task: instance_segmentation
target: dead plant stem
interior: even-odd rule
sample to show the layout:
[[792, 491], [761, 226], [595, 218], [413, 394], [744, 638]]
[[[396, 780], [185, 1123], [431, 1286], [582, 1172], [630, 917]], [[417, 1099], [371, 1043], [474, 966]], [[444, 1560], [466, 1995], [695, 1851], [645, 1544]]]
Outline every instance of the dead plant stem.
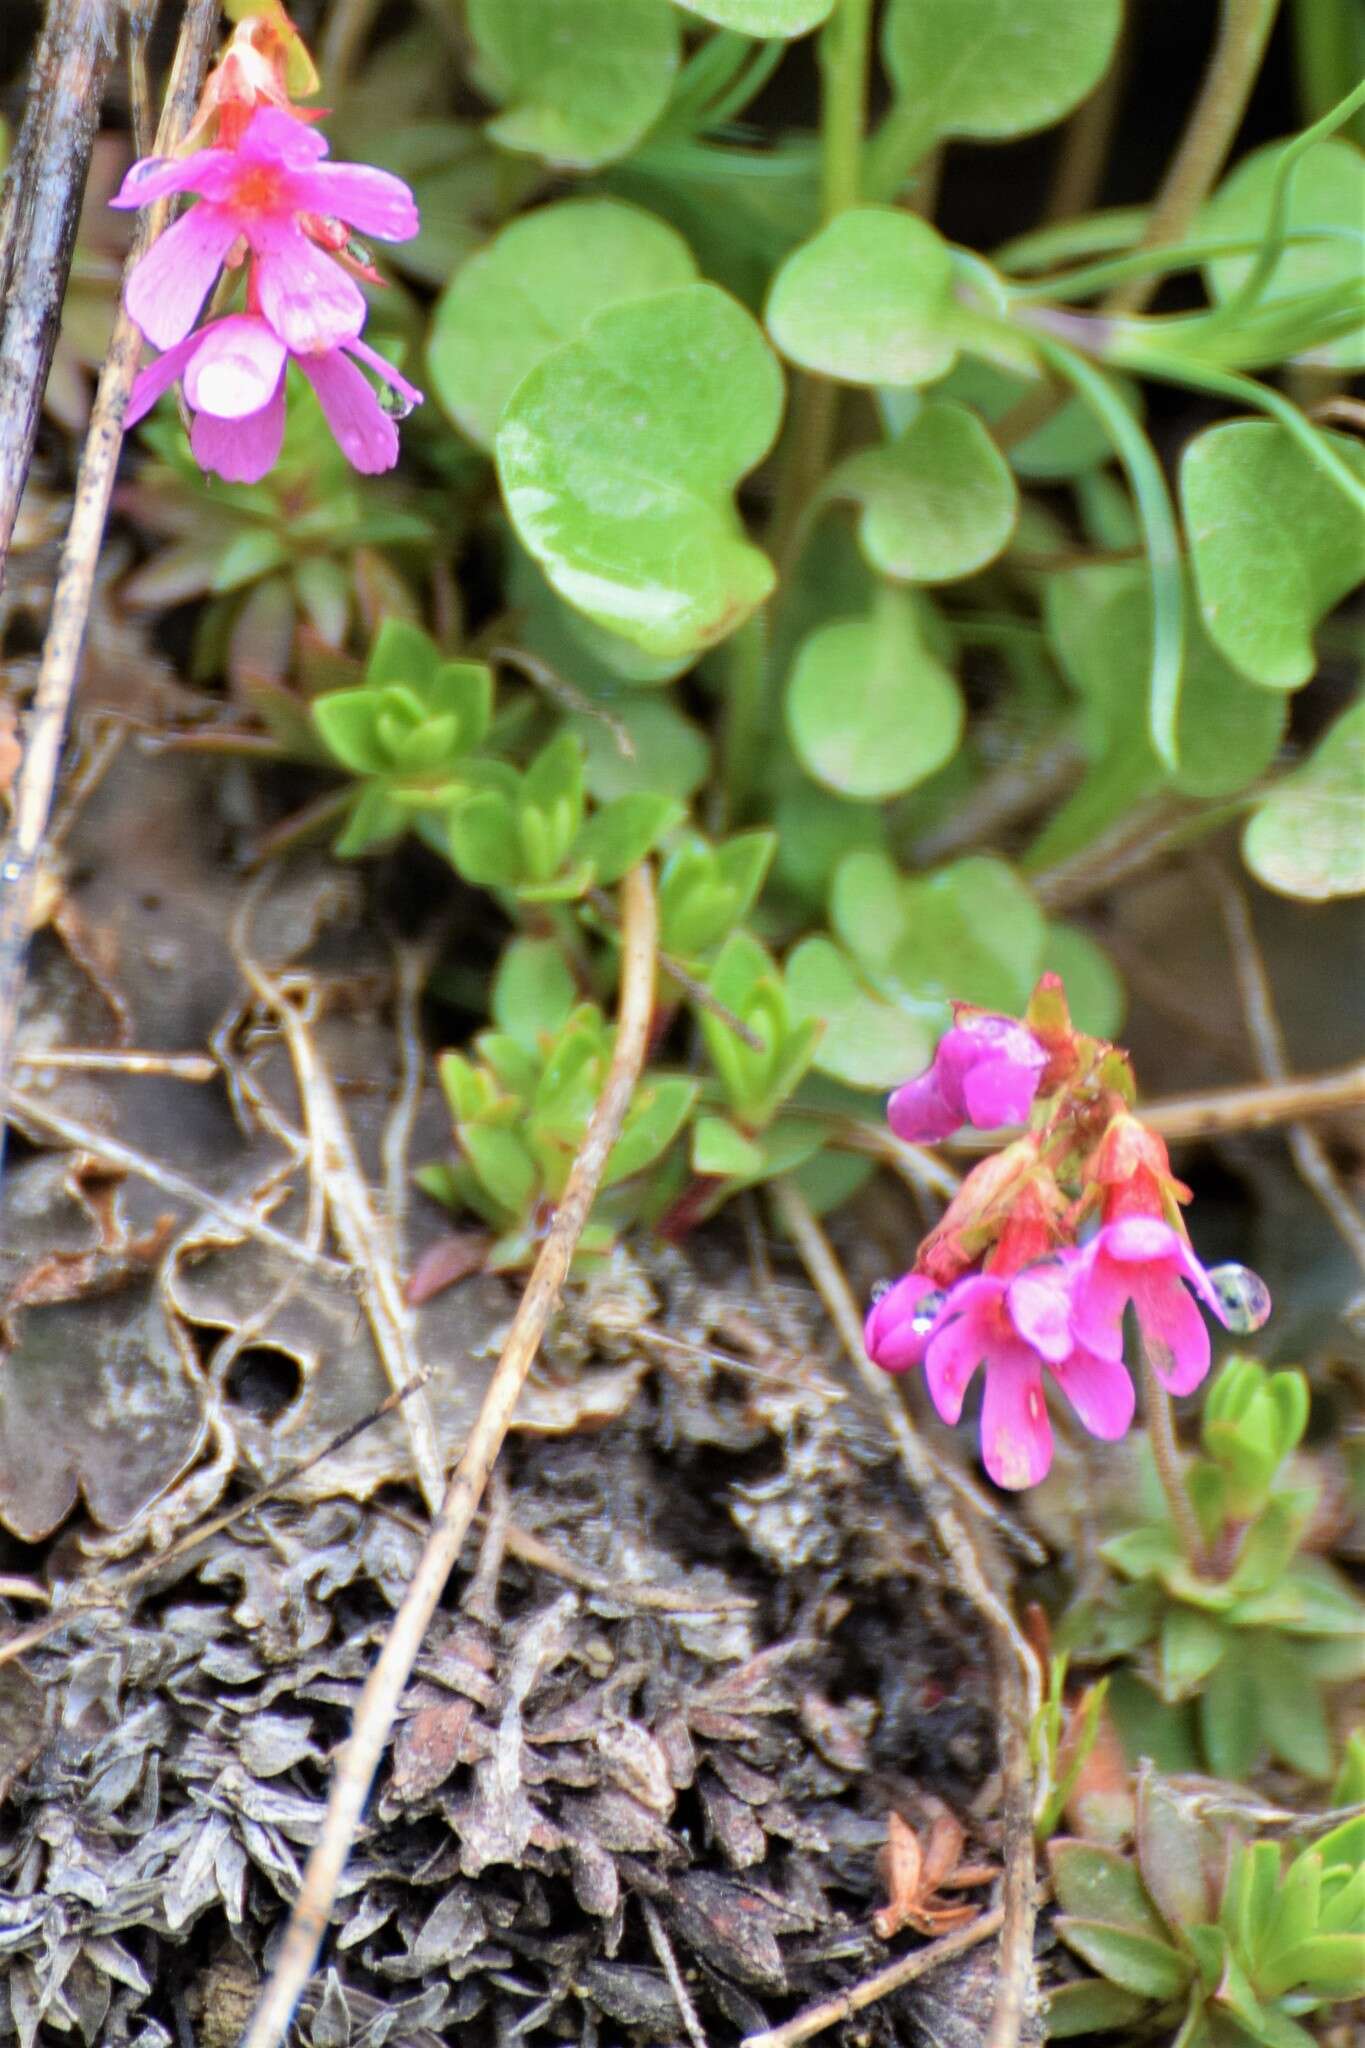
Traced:
[[[14, 787], [10, 830], [0, 857], [0, 1165], [3, 1169], [4, 1117], [40, 862], [94, 589], [96, 570], [122, 442], [122, 421], [142, 347], [141, 333], [121, 307], [102, 371], [76, 481], [72, 513], [61, 557], [33, 701], [26, 716], [24, 754]], [[197, 98], [220, 15], [220, 0], [187, 0], [156, 142], [157, 154], [168, 154], [185, 131]], [[129, 255], [129, 267], [138, 261], [167, 221], [173, 201], [168, 197], [147, 209]], [[73, 12], [85, 18], [89, 35], [87, 10], [78, 4]]]
[[[925, 1507], [962, 1594], [979, 1613], [991, 1640], [996, 1679], [1001, 1767], [1004, 1784], [1004, 1878], [996, 2000], [985, 2048], [1014, 2048], [1031, 1998], [1033, 1979], [1033, 1936], [1037, 1907], [1033, 1822], [1035, 1795], [1027, 1734], [1044, 1700], [1039, 1662], [983, 1567], [979, 1545], [890, 1381], [866, 1356], [858, 1308], [834, 1249], [798, 1187], [786, 1180], [776, 1183], [774, 1195], [778, 1217], [796, 1247], [865, 1390], [882, 1418], [913, 1488]], [[779, 2029], [773, 2040], [787, 2039]]]
[[1002, 1928], [1006, 1909], [999, 1907], [989, 1910], [962, 1929], [907, 1954], [850, 1989], [820, 2002], [781, 2026], [745, 2037], [740, 2048], [791, 2048], [848, 2019], [986, 1940]]
[[1144, 1339], [1139, 1335], [1137, 1346], [1144, 1419], [1160, 1485], [1181, 1550], [1191, 1566], [1198, 1572], [1205, 1558], [1205, 1546], [1194, 1508], [1184, 1481], [1182, 1460], [1177, 1441], [1169, 1394], [1156, 1373]]
[[242, 2048], [281, 2048], [300, 1994], [312, 1970], [344, 1867], [405, 1686], [446, 1580], [456, 1563], [551, 1313], [557, 1303], [610, 1152], [623, 1122], [647, 1052], [656, 977], [657, 909], [650, 868], [640, 865], [622, 883], [623, 931], [621, 993], [615, 1048], [609, 1072], [551, 1227], [512, 1323], [499, 1361], [419, 1563], [361, 1695], [350, 1737], [337, 1760], [321, 1834], [308, 1859], [303, 1882], [266, 1989], [243, 2039]]

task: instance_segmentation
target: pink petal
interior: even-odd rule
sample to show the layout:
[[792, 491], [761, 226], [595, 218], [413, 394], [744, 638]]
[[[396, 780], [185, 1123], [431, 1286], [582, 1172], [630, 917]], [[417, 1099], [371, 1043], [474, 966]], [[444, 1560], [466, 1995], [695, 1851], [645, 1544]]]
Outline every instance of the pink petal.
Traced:
[[955, 1423], [959, 1420], [967, 1387], [978, 1366], [986, 1360], [991, 1347], [991, 1332], [984, 1315], [997, 1301], [1002, 1284], [981, 1276], [961, 1282], [952, 1291], [925, 1353], [925, 1377], [932, 1401], [943, 1421]]
[[1094, 1437], [1107, 1441], [1122, 1438], [1132, 1421], [1135, 1407], [1134, 1387], [1122, 1363], [1077, 1347], [1066, 1360], [1050, 1368], [1085, 1430]]
[[292, 221], [282, 223], [272, 218], [250, 222], [246, 230], [258, 260], [256, 275], [262, 312], [292, 355], [323, 354], [356, 337], [364, 324], [367, 305], [358, 287], [333, 259], [307, 240]]
[[196, 414], [191, 433], [191, 449], [201, 467], [232, 483], [255, 483], [268, 473], [278, 458], [284, 434], [286, 406], [283, 377], [269, 402], [259, 411], [243, 419], [221, 420], [208, 413]]
[[1186, 1240], [1178, 1234], [1174, 1257], [1181, 1274], [1221, 1323], [1228, 1327], [1227, 1308], [1205, 1269]]
[[123, 426], [126, 431], [138, 423], [180, 375], [186, 362], [202, 344], [204, 330], [190, 335], [160, 355], [140, 372], [135, 380], [124, 415]]
[[1037, 1090], [1038, 1075], [1036, 1070], [1018, 1065], [1006, 1058], [986, 1058], [974, 1065], [963, 1077], [963, 1097], [970, 1121], [976, 1128], [987, 1129], [1026, 1122]]
[[1156, 1375], [1172, 1394], [1186, 1394], [1198, 1386], [1210, 1369], [1210, 1339], [1196, 1303], [1169, 1265], [1140, 1271], [1133, 1276], [1132, 1293], [1141, 1332]]
[[1008, 1286], [1007, 1301], [1010, 1318], [1019, 1334], [1052, 1365], [1067, 1358], [1073, 1349], [1071, 1276], [1060, 1262], [1050, 1261], [1021, 1271]]
[[338, 349], [327, 354], [297, 357], [298, 367], [315, 389], [330, 428], [347, 459], [363, 474], [376, 474], [394, 467], [400, 450], [397, 431], [362, 374]]
[[255, 315], [241, 314], [229, 316], [215, 323], [193, 355], [185, 376], [185, 395], [192, 409], [223, 419], [242, 419], [259, 411], [269, 403], [283, 375], [286, 358], [284, 345], [264, 320]]
[[1105, 1254], [1110, 1258], [1126, 1262], [1144, 1263], [1169, 1257], [1176, 1253], [1183, 1242], [1179, 1233], [1168, 1223], [1158, 1217], [1133, 1215], [1106, 1226], [1100, 1234]]
[[201, 201], [162, 234], [129, 274], [124, 293], [126, 310], [151, 343], [161, 349], [169, 349], [187, 336], [238, 232], [233, 216], [222, 209]]
[[410, 188], [397, 176], [367, 165], [355, 163], [335, 164], [327, 163], [301, 174], [293, 182], [299, 205], [306, 210], [339, 219], [363, 233], [394, 241], [404, 241], [417, 234], [420, 224], [417, 207]]
[[283, 166], [291, 170], [307, 171], [329, 153], [329, 144], [318, 129], [281, 110], [267, 106], [258, 106], [242, 135], [237, 155], [267, 164]]
[[914, 1327], [922, 1300], [936, 1292], [933, 1282], [925, 1276], [913, 1272], [904, 1276], [872, 1305], [865, 1322], [865, 1347], [869, 1356], [882, 1369], [891, 1372], [903, 1372], [920, 1363], [924, 1355], [930, 1331]]
[[1131, 1276], [1126, 1268], [1104, 1256], [1107, 1232], [1103, 1232], [1085, 1249], [1073, 1283], [1072, 1331], [1078, 1343], [1115, 1361], [1123, 1356], [1123, 1313], [1131, 1292]]
[[363, 361], [385, 382], [398, 392], [411, 408], [424, 403], [424, 394], [404, 378], [395, 367], [358, 337], [344, 345], [348, 353]]
[[893, 1132], [905, 1141], [913, 1143], [930, 1143], [954, 1133], [964, 1119], [945, 1100], [939, 1089], [935, 1070], [931, 1068], [928, 1072], [904, 1084], [891, 1095], [887, 1108], [888, 1121]]
[[988, 1360], [981, 1420], [982, 1457], [990, 1477], [1002, 1488], [1017, 1490], [1037, 1483], [1046, 1475], [1052, 1461], [1052, 1434], [1038, 1361], [1009, 1356]]
[[231, 152], [211, 148], [184, 159], [144, 158], [134, 163], [127, 172], [118, 193], [107, 202], [114, 209], [137, 209], [171, 193], [200, 190], [203, 176], [221, 161], [229, 161]]

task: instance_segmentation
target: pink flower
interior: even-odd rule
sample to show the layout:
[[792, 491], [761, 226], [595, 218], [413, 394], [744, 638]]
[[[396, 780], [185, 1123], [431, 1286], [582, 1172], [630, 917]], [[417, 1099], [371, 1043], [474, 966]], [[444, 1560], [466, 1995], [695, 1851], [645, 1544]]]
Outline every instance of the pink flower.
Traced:
[[1019, 1490], [1044, 1478], [1052, 1461], [1052, 1434], [1044, 1392], [1044, 1365], [1062, 1389], [1086, 1431], [1100, 1439], [1116, 1440], [1126, 1432], [1134, 1413], [1134, 1389], [1120, 1360], [1096, 1353], [1074, 1336], [1071, 1314], [1074, 1261], [1061, 1257], [1024, 1270], [1010, 1279], [989, 1272], [969, 1276], [951, 1289], [926, 1344], [925, 1377], [937, 1412], [948, 1423], [959, 1421], [966, 1389], [978, 1366], [985, 1367], [985, 1388], [981, 1418], [981, 1449], [987, 1472], [1000, 1487]]
[[364, 324], [366, 304], [356, 283], [318, 241], [339, 245], [338, 223], [387, 240], [407, 240], [418, 232], [418, 213], [410, 190], [399, 178], [366, 165], [325, 163], [328, 145], [316, 131], [275, 107], [258, 107], [235, 149], [211, 147], [183, 159], [144, 159], [132, 166], [112, 206], [137, 209], [171, 192], [193, 192], [200, 201], [160, 236], [129, 276], [124, 300], [131, 316], [154, 345], [167, 350], [186, 338], [222, 265], [243, 240], [254, 258], [254, 284], [262, 314], [294, 355], [323, 354], [355, 338]]
[[1023, 1024], [1003, 1016], [967, 1010], [939, 1042], [931, 1068], [891, 1095], [887, 1114], [893, 1131], [908, 1142], [927, 1143], [950, 1135], [966, 1121], [984, 1130], [1026, 1121], [1047, 1062], [1047, 1053]]
[[1189, 1288], [1226, 1327], [1230, 1317], [1216, 1287], [1180, 1232], [1157, 1216], [1131, 1215], [1104, 1226], [1079, 1253], [1074, 1293], [1073, 1326], [1078, 1339], [1105, 1357], [1118, 1360], [1122, 1355], [1124, 1306], [1131, 1300], [1154, 1370], [1171, 1393], [1190, 1393], [1204, 1378], [1211, 1364], [1209, 1335]]
[[214, 321], [178, 342], [142, 371], [134, 385], [123, 424], [133, 426], [177, 379], [193, 416], [190, 447], [201, 466], [231, 482], [254, 483], [266, 474], [279, 456], [285, 426], [285, 371], [291, 356], [314, 390], [339, 446], [355, 468], [370, 475], [392, 468], [398, 457], [398, 431], [351, 357], [366, 364], [410, 406], [420, 403], [423, 395], [357, 336], [324, 353], [291, 353], [266, 319], [254, 314], [236, 314]]
[[930, 1277], [911, 1271], [875, 1299], [866, 1319], [863, 1339], [869, 1357], [886, 1372], [900, 1373], [921, 1363], [935, 1321], [934, 1306], [945, 1298]]

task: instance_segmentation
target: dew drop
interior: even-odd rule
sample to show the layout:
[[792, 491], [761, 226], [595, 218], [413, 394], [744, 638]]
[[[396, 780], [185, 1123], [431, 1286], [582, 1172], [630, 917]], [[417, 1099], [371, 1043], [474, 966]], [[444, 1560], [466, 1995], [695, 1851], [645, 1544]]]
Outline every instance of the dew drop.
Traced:
[[379, 402], [383, 413], [398, 421], [405, 420], [415, 408], [415, 402], [401, 391], [382, 383], [378, 391]]
[[1249, 1268], [1233, 1262], [1211, 1269], [1208, 1276], [1222, 1306], [1224, 1324], [1232, 1334], [1243, 1335], [1257, 1331], [1264, 1325], [1271, 1311], [1271, 1296], [1263, 1280]]
[[884, 1279], [874, 1282], [870, 1291], [870, 1300], [873, 1305], [879, 1302], [889, 1293], [893, 1283]]
[[911, 1320], [911, 1327], [918, 1334], [928, 1334], [933, 1328], [947, 1298], [946, 1291], [941, 1290], [925, 1295], [920, 1301]]

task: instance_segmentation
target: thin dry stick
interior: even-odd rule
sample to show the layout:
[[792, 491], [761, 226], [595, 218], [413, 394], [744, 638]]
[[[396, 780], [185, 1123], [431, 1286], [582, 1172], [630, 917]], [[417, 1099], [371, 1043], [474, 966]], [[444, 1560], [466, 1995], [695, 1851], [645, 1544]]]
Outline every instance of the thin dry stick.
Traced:
[[24, 119], [9, 168], [0, 241], [0, 380], [0, 583], [33, 449], [75, 239], [92, 142], [112, 50], [111, 41], [93, 31], [86, 0], [49, 0], [42, 38], [34, 60]]
[[55, 1048], [17, 1051], [15, 1066], [36, 1070], [104, 1072], [149, 1075], [200, 1083], [214, 1079], [219, 1071], [216, 1061], [206, 1055], [178, 1055], [147, 1051], [120, 1049]]
[[910, 1953], [848, 1990], [814, 2005], [781, 2026], [745, 2037], [740, 2048], [792, 2048], [849, 2018], [981, 1943], [1001, 1929], [1005, 1918], [1004, 1909], [997, 1907], [955, 1932]]
[[[684, 965], [667, 952], [659, 951], [658, 965], [699, 1008], [712, 1014], [750, 1049], [760, 1052], [766, 1050], [763, 1039], [732, 1010], [717, 998], [707, 985], [692, 975]], [[587, 892], [592, 906], [614, 930], [618, 927], [618, 920], [609, 893], [594, 887]]]
[[610, 1152], [621, 1128], [646, 1055], [655, 986], [657, 913], [652, 877], [646, 865], [632, 870], [623, 883], [624, 921], [619, 1019], [612, 1064], [557, 1212], [513, 1321], [501, 1357], [419, 1563], [361, 1696], [350, 1738], [338, 1759], [321, 1834], [312, 1852], [270, 1981], [245, 2036], [241, 2048], [279, 2048], [317, 1955], [346, 1859], [416, 1656], [511, 1422], [525, 1379], [563, 1285]]
[[686, 2032], [694, 2048], [709, 2048], [706, 2036], [678, 1965], [676, 1957], [656, 1908], [648, 1897], [641, 1895], [640, 1904], [650, 1942], [666, 1976]]
[[1142, 1398], [1143, 1416], [1155, 1467], [1173, 1527], [1186, 1560], [1197, 1573], [1205, 1563], [1205, 1547], [1196, 1512], [1185, 1483], [1183, 1463], [1178, 1445], [1170, 1396], [1157, 1375], [1146, 1342], [1138, 1338], [1138, 1375]]
[[993, 1645], [1000, 1724], [999, 1739], [1004, 1787], [1004, 1887], [996, 2000], [986, 2048], [1011, 2048], [1018, 2039], [1033, 1980], [1033, 1935], [1037, 1906], [1032, 1822], [1036, 1798], [1027, 1736], [1044, 1700], [1039, 1662], [986, 1574], [968, 1528], [890, 1381], [866, 1356], [859, 1312], [838, 1258], [804, 1197], [791, 1181], [780, 1181], [774, 1188], [778, 1213], [800, 1255], [866, 1391], [877, 1408], [898, 1451], [911, 1484], [926, 1508], [963, 1594], [982, 1616]]
[[[1244, 893], [1220, 865], [1211, 862], [1205, 872], [1217, 898], [1231, 947], [1246, 1024], [1265, 1081], [1282, 1085], [1290, 1081], [1287, 1051], [1266, 968]], [[1320, 1137], [1298, 1117], [1288, 1124], [1284, 1137], [1299, 1175], [1317, 1199], [1365, 1272], [1365, 1221], [1343, 1185]], [[1361, 1070], [1362, 1089], [1365, 1093], [1365, 1069]]]
[[[416, 1384], [398, 1390], [365, 1415], [343, 1429], [307, 1457], [206, 1522], [188, 1531], [165, 1551], [159, 1551], [113, 1581], [79, 1588], [76, 1597], [66, 1606], [19, 1635], [0, 1642], [0, 1667], [68, 1627], [83, 1614], [124, 1605], [128, 1595], [144, 1582], [162, 1574], [168, 1565], [256, 1510], [387, 1416], [416, 1390]], [[50, 1599], [51, 1595], [28, 1593], [22, 1597]], [[0, 1594], [8, 1582], [0, 1581]]]
[[[122, 420], [143, 345], [141, 333], [121, 307], [102, 371], [76, 481], [72, 514], [61, 559], [34, 697], [25, 720], [25, 753], [14, 788], [11, 826], [0, 863], [0, 1109], [6, 1101], [40, 860], [94, 587], [96, 568], [122, 442]], [[220, 13], [219, 0], [188, 0], [156, 143], [158, 154], [169, 154], [184, 133], [197, 99]], [[130, 266], [140, 258], [170, 216], [171, 198], [149, 207], [129, 255]], [[2, 1168], [5, 1125], [0, 1115], [0, 1164]]]
[[38, 1097], [12, 1087], [9, 1100], [10, 1113], [23, 1124], [88, 1153], [103, 1163], [145, 1180], [169, 1194], [302, 1265], [337, 1278], [349, 1278], [349, 1267], [279, 1230], [241, 1203], [221, 1196], [103, 1132], [53, 1110]]

